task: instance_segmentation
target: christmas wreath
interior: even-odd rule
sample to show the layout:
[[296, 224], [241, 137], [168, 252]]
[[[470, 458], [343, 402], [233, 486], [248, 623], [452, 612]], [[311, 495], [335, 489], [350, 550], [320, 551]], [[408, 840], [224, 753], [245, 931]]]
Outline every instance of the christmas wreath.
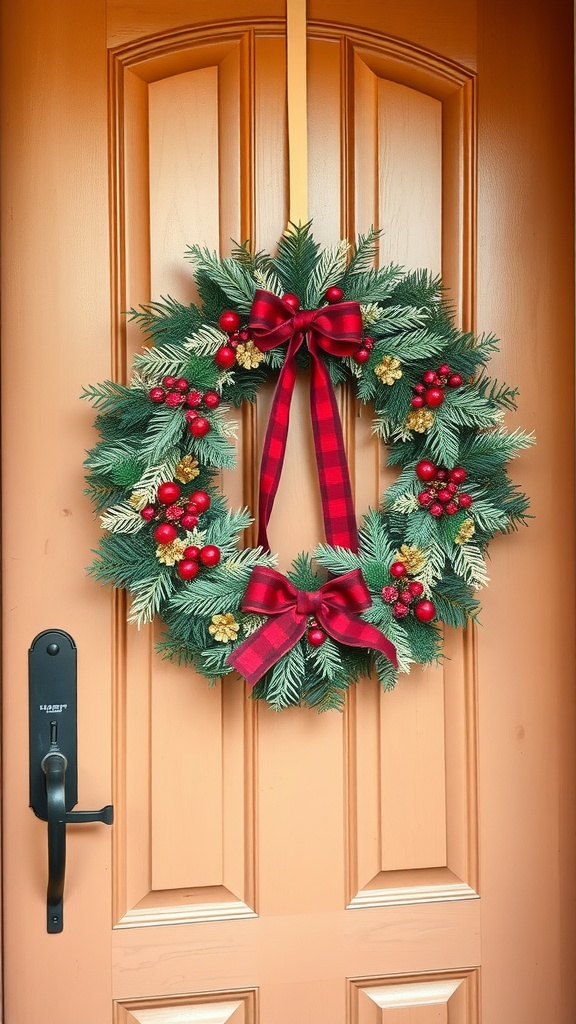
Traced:
[[[342, 706], [348, 686], [373, 669], [387, 690], [412, 663], [436, 662], [442, 657], [442, 624], [462, 628], [479, 613], [476, 591], [488, 582], [485, 561], [487, 545], [495, 533], [511, 531], [527, 519], [528, 500], [507, 476], [506, 463], [534, 440], [520, 429], [509, 433], [503, 423], [505, 411], [514, 409], [517, 390], [490, 378], [485, 369], [498, 344], [492, 335], [475, 337], [456, 328], [439, 279], [422, 269], [408, 274], [395, 265], [375, 269], [377, 231], [321, 251], [308, 226], [289, 226], [273, 257], [240, 244], [227, 259], [196, 245], [189, 248], [201, 304], [184, 305], [169, 297], [129, 312], [153, 343], [136, 356], [129, 386], [111, 380], [84, 390], [95, 407], [100, 440], [87, 456], [87, 489], [105, 529], [90, 571], [96, 579], [127, 590], [131, 594], [130, 620], [140, 625], [160, 616], [167, 628], [158, 646], [164, 656], [192, 665], [212, 681], [236, 669], [250, 683], [252, 695], [278, 708], [303, 704], [324, 709]], [[267, 538], [267, 526], [281, 473], [295, 377], [309, 366], [311, 412], [327, 542], [299, 555], [285, 576], [276, 571]], [[388, 447], [388, 462], [401, 470], [377, 509], [368, 509], [357, 528], [334, 386], [353, 383], [359, 401], [375, 406], [374, 431]], [[249, 510], [231, 511], [214, 480], [221, 469], [235, 466], [234, 432], [225, 412], [255, 398], [262, 383], [278, 378], [259, 471], [258, 547], [242, 547], [241, 534], [253, 522]]]

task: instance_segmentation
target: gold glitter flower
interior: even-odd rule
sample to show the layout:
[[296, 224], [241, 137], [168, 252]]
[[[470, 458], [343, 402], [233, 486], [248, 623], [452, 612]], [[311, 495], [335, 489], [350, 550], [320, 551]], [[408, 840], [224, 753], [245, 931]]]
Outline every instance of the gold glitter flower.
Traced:
[[413, 430], [419, 433], [425, 433], [433, 424], [434, 420], [434, 416], [431, 411], [422, 409], [414, 409], [409, 412], [406, 419], [406, 425], [408, 429]]
[[459, 531], [454, 540], [455, 543], [462, 544], [471, 539], [475, 531], [475, 526], [474, 521], [470, 518], [466, 518], [461, 525]]
[[403, 544], [394, 557], [394, 560], [401, 562], [405, 565], [407, 572], [412, 575], [419, 573], [425, 565], [426, 559], [423, 551], [416, 546]]
[[209, 632], [214, 638], [217, 641], [226, 643], [237, 639], [239, 629], [239, 625], [231, 613], [213, 615], [211, 620], [212, 624], [208, 627]]
[[160, 562], [168, 566], [172, 566], [183, 558], [187, 542], [177, 539], [167, 544], [158, 544], [156, 550], [156, 556]]
[[243, 343], [239, 343], [236, 348], [236, 362], [240, 365], [247, 369], [256, 369], [260, 363], [264, 358], [264, 353], [257, 348], [252, 340]]
[[382, 361], [375, 366], [374, 372], [382, 383], [391, 386], [402, 377], [402, 371], [400, 368], [400, 360], [394, 357], [388, 355], [383, 358]]
[[190, 455], [185, 455], [177, 465], [175, 471], [175, 478], [182, 483], [187, 483], [191, 481], [199, 475], [198, 461]]

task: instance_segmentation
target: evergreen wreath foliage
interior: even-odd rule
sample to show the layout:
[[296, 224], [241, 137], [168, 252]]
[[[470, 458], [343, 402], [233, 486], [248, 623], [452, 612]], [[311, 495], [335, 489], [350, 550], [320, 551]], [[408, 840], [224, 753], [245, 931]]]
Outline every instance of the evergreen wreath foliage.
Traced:
[[[399, 477], [383, 496], [380, 508], [366, 511], [359, 530], [360, 552], [323, 545], [296, 558], [287, 577], [300, 590], [316, 591], [329, 577], [360, 568], [373, 602], [361, 617], [381, 630], [396, 647], [400, 673], [409, 672], [411, 664], [437, 662], [442, 656], [442, 624], [462, 628], [479, 614], [477, 591], [488, 583], [485, 559], [489, 542], [496, 533], [508, 533], [527, 521], [528, 499], [509, 479], [505, 464], [534, 442], [531, 435], [504, 427], [504, 412], [516, 409], [517, 390], [490, 377], [487, 367], [498, 342], [490, 335], [475, 337], [456, 328], [439, 279], [423, 269], [408, 273], [394, 265], [376, 268], [377, 231], [321, 251], [309, 226], [291, 226], [278, 243], [277, 254], [253, 253], [248, 243], [236, 247], [229, 259], [196, 245], [188, 249], [201, 302], [187, 306], [168, 297], [129, 312], [152, 343], [136, 356], [129, 386], [110, 381], [86, 388], [83, 396], [94, 405], [100, 439], [87, 455], [87, 493], [101, 517], [103, 534], [90, 572], [96, 580], [127, 590], [131, 597], [130, 620], [139, 626], [159, 616], [167, 628], [158, 646], [162, 655], [193, 667], [212, 681], [232, 671], [227, 659], [233, 650], [264, 623], [264, 617], [242, 610], [242, 601], [254, 566], [275, 566], [275, 557], [261, 548], [241, 548], [241, 534], [252, 521], [250, 510], [231, 511], [214, 480], [221, 469], [235, 466], [234, 431], [224, 413], [255, 398], [262, 384], [278, 375], [287, 346], [264, 353], [255, 348], [246, 327], [256, 289], [297, 296], [304, 310], [326, 305], [328, 293], [360, 304], [363, 327], [363, 358], [324, 356], [334, 386], [352, 381], [359, 401], [374, 405], [373, 430], [387, 447], [388, 464], [399, 467]], [[394, 686], [398, 673], [383, 655], [341, 644], [329, 637], [314, 645], [306, 635], [259, 680], [251, 694], [278, 709], [299, 703], [324, 709], [341, 708], [349, 685], [374, 669], [386, 690]], [[158, 488], [169, 483], [179, 485], [175, 501], [159, 501]], [[231, 311], [239, 315], [239, 328], [224, 330], [220, 318]], [[161, 543], [154, 537], [160, 523], [171, 526], [172, 541]], [[182, 562], [196, 561], [195, 576], [181, 578]], [[209, 496], [209, 507], [194, 508], [198, 492]], [[216, 354], [227, 348], [235, 353], [229, 366]], [[191, 433], [193, 419], [204, 420], [203, 432]], [[308, 352], [300, 349], [297, 364], [307, 366]], [[427, 608], [421, 619], [416, 613], [418, 603]]]

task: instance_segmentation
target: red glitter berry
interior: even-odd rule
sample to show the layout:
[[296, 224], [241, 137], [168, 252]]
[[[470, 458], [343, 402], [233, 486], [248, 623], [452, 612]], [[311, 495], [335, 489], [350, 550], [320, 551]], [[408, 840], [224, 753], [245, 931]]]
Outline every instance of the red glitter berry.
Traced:
[[410, 610], [407, 605], [399, 601], [393, 606], [392, 611], [395, 618], [400, 619], [404, 618], [408, 615]]
[[455, 467], [449, 471], [449, 480], [454, 483], [458, 485], [462, 484], [466, 480], [467, 476], [466, 470], [461, 467]]
[[429, 506], [433, 499], [432, 495], [427, 491], [423, 491], [418, 494], [418, 501], [420, 505], [425, 508]]
[[429, 385], [433, 384], [436, 378], [436, 373], [430, 369], [429, 371], [425, 371], [422, 375], [422, 379], [424, 383]]
[[443, 376], [445, 377], [449, 375], [451, 371], [449, 365], [447, 364], [441, 364], [441, 365], [438, 369], [438, 375]]
[[163, 378], [162, 383], [165, 388], [169, 389], [174, 387], [176, 382], [176, 378], [172, 376], [167, 376]]
[[183, 392], [187, 392], [189, 388], [189, 383], [187, 379], [183, 378], [178, 378], [175, 383], [175, 388], [179, 391]]
[[467, 509], [472, 505], [473, 501], [472, 497], [469, 494], [465, 493], [459, 496], [459, 504], [461, 508]]
[[166, 508], [165, 513], [166, 517], [171, 520], [177, 520], [182, 518], [184, 514], [184, 508], [178, 505], [171, 505]]
[[374, 341], [372, 337], [370, 336], [365, 336], [364, 340], [363, 341], [363, 346], [370, 351], [373, 349], [374, 345]]
[[453, 388], [457, 388], [461, 386], [463, 382], [463, 379], [461, 375], [456, 372], [449, 377], [447, 382], [449, 386]]
[[326, 290], [325, 295], [326, 300], [331, 303], [339, 302], [343, 297], [343, 293], [342, 289], [337, 286], [331, 286]]
[[450, 515], [455, 514], [458, 510], [458, 506], [455, 501], [451, 501], [446, 504], [445, 508], [445, 512]]
[[431, 515], [437, 518], [441, 517], [444, 511], [443, 506], [437, 502], [433, 502], [429, 507], [429, 511]]
[[458, 488], [456, 483], [455, 485], [455, 483], [451, 481], [446, 484], [446, 489], [451, 495], [455, 494]]
[[423, 407], [425, 403], [424, 398], [420, 395], [415, 395], [411, 400], [411, 406], [415, 408], [419, 408]]
[[145, 521], [149, 522], [153, 520], [156, 514], [156, 510], [154, 506], [148, 503], [141, 511], [141, 516]]
[[203, 398], [202, 393], [196, 389], [191, 389], [186, 397], [186, 406], [190, 408], [196, 408], [200, 406], [202, 402]]
[[194, 409], [187, 409], [184, 414], [186, 422], [190, 423], [198, 417], [199, 413]]
[[440, 468], [437, 472], [437, 479], [440, 481], [444, 481], [448, 480], [448, 471], [444, 468]]
[[414, 391], [418, 394], [424, 394], [424, 393], [426, 389], [423, 383], [416, 383], [414, 386]]
[[451, 495], [450, 491], [446, 488], [441, 488], [437, 493], [436, 497], [440, 503], [445, 504], [451, 500]]
[[392, 603], [398, 600], [398, 591], [396, 587], [389, 585], [383, 587], [382, 592], [382, 596], [384, 601], [388, 603]]
[[159, 404], [164, 402], [165, 396], [165, 392], [163, 388], [159, 387], [154, 387], [149, 390], [149, 396], [152, 402]]
[[180, 524], [184, 529], [189, 530], [193, 529], [198, 525], [199, 521], [199, 517], [195, 514], [189, 512], [185, 512], [182, 516], [180, 520]]
[[409, 589], [400, 592], [400, 600], [403, 604], [408, 605], [412, 604], [413, 599], [413, 595]]
[[423, 584], [419, 581], [411, 581], [408, 586], [409, 589], [413, 597], [418, 597], [424, 592], [424, 588]]
[[166, 404], [170, 407], [178, 407], [182, 405], [185, 401], [185, 396], [183, 393], [176, 391], [172, 391], [167, 394], [166, 399]]

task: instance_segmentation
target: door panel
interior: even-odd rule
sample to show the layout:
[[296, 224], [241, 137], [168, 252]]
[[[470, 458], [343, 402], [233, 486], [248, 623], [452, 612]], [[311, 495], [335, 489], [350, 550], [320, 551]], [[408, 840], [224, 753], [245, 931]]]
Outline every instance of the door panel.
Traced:
[[[98, 532], [81, 493], [81, 452], [93, 443], [90, 412], [77, 401], [82, 385], [111, 375], [125, 380], [142, 336], [123, 311], [168, 293], [185, 302], [196, 296], [184, 248], [193, 241], [229, 253], [232, 239], [271, 249], [287, 223], [289, 197], [284, 8], [270, 2], [189, 4], [87, 0], [80, 26], [71, 0], [55, 0], [49, 20], [40, 1], [26, 0], [10, 25], [4, 65], [5, 129], [13, 140], [4, 175], [5, 821], [7, 1020], [133, 1024], [351, 1022], [479, 1024], [481, 970], [484, 1024], [536, 1019], [545, 996], [549, 1020], [569, 1023], [573, 994], [559, 974], [574, 926], [560, 916], [573, 857], [573, 795], [559, 786], [572, 769], [574, 698], [567, 690], [572, 651], [571, 568], [562, 570], [562, 604], [532, 600], [534, 565], [553, 556], [561, 529], [563, 564], [570, 565], [572, 478], [555, 440], [571, 414], [572, 203], [569, 57], [561, 24], [540, 23], [535, 1], [526, 6], [522, 52], [505, 52], [488, 28], [507, 17], [487, 0], [474, 4], [365, 5], [355, 27], [342, 3], [309, 3], [308, 86], [309, 206], [318, 240], [327, 245], [375, 225], [382, 228], [381, 260], [441, 270], [463, 327], [494, 328], [504, 339], [497, 372], [523, 385], [521, 423], [538, 428], [539, 446], [521, 465], [540, 518], [520, 537], [494, 544], [494, 581], [484, 600], [484, 631], [446, 635], [447, 660], [438, 670], [416, 670], [389, 695], [368, 679], [350, 692], [343, 715], [292, 709], [278, 714], [252, 703], [235, 677], [210, 689], [203, 679], [154, 655], [158, 630], [126, 626], [126, 600], [98, 590], [82, 574]], [[52, 625], [68, 629], [78, 642], [80, 681], [80, 806], [101, 806], [112, 792], [117, 817], [112, 836], [98, 827], [69, 828], [64, 933], [44, 934], [46, 829], [27, 808], [25, 651], [35, 633]], [[284, 472], [269, 533], [282, 565], [323, 538], [308, 410], [307, 380], [298, 382]], [[339, 398], [358, 513], [374, 505], [394, 475], [370, 429], [372, 415], [345, 392]], [[258, 462], [273, 391], [266, 388], [239, 422], [238, 469], [221, 476], [232, 506], [254, 505]], [[51, 471], [34, 478], [34, 516], [23, 542], [21, 480], [30, 460]], [[562, 74], [535, 82], [523, 72], [523, 53], [540, 51]], [[524, 637], [539, 633], [547, 674], [545, 690]], [[43, 419], [22, 416], [22, 395]], [[541, 137], [555, 156], [537, 161]], [[552, 374], [554, 395], [540, 386]]]

